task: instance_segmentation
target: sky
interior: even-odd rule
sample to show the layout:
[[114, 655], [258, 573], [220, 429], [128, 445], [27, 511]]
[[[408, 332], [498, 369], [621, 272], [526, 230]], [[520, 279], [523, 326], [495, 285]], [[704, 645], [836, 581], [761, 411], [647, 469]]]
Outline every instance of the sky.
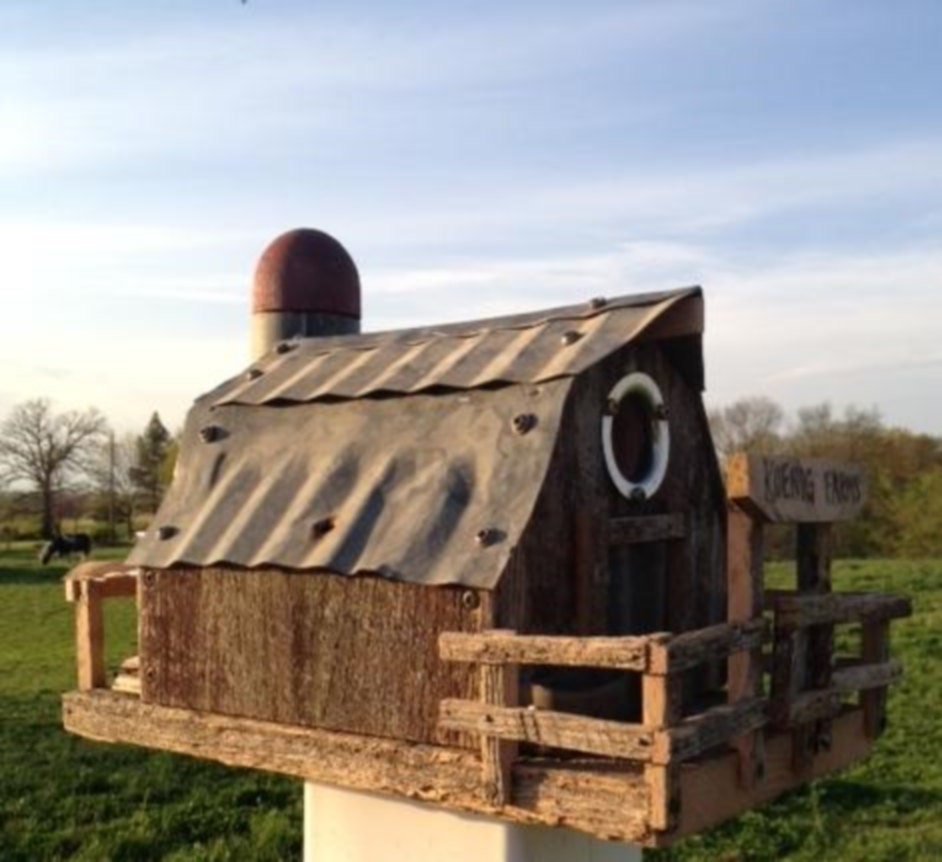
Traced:
[[257, 257], [276, 235], [301, 225], [327, 230], [348, 248], [361, 271], [365, 331], [457, 320], [694, 284], [705, 290], [707, 399], [712, 407], [757, 394], [772, 397], [789, 410], [822, 402], [879, 409], [886, 423], [942, 434], [942, 5], [935, 0], [636, 2], [380, 2], [273, 0], [135, 3], [88, 0], [2, 0], [0, 24], [0, 417], [21, 400], [47, 396], [60, 410], [97, 405], [119, 430], [140, 430], [154, 410], [176, 428], [194, 398], [248, 364], [249, 290]]

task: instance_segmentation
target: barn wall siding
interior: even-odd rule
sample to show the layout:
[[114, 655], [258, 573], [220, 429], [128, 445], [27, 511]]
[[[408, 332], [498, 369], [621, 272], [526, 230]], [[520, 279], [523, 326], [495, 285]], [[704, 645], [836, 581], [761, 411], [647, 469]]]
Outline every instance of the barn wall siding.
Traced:
[[320, 573], [292, 573], [275, 570], [173, 569], [146, 572], [142, 594], [140, 625], [143, 701], [278, 722], [418, 741], [468, 744], [455, 734], [443, 735], [436, 730], [438, 703], [443, 698], [477, 697], [477, 680], [470, 666], [439, 662], [436, 641], [441, 631], [480, 631], [481, 607], [474, 592], [452, 587], [431, 588], [370, 577], [351, 577]]

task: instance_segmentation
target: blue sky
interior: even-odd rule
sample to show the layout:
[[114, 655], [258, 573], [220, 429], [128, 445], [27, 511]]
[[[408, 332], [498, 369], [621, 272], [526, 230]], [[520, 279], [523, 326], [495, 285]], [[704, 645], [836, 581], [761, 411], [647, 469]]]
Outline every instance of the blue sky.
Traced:
[[275, 0], [139, 3], [4, 0], [0, 8], [0, 366], [0, 415], [16, 402], [43, 394], [62, 407], [97, 405], [122, 429], [137, 429], [155, 408], [174, 426], [193, 398], [243, 366], [247, 360], [248, 296], [255, 260], [274, 235], [301, 224], [325, 229], [345, 243], [361, 268], [366, 329], [429, 323], [697, 283], [707, 291], [707, 400], [716, 405], [750, 394], [767, 394], [789, 408], [822, 401], [880, 408], [887, 422], [942, 433], [942, 51], [942, 5], [937, 2], [771, 2], [739, 0], [700, 2], [339, 3]]

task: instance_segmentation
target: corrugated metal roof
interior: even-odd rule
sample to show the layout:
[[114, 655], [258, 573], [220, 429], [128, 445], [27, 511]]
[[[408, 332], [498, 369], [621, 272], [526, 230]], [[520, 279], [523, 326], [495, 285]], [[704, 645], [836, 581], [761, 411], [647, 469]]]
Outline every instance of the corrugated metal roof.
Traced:
[[[571, 378], [536, 386], [515, 386], [449, 394], [259, 408], [237, 405], [214, 408], [209, 400], [200, 400], [188, 416], [176, 476], [152, 526], [129, 555], [129, 564], [161, 568], [180, 564], [323, 569], [346, 574], [373, 573], [414, 582], [493, 588], [526, 526], [544, 481]], [[537, 423], [525, 434], [514, 431], [513, 418], [519, 414], [534, 414]], [[200, 431], [209, 426], [217, 427], [216, 440], [203, 441]]]
[[378, 394], [402, 394], [445, 389], [473, 389], [497, 383], [533, 383], [576, 375], [635, 338], [682, 301], [701, 295], [698, 287], [668, 292], [623, 297], [508, 317], [385, 333], [300, 340], [288, 343], [264, 356], [248, 372], [228, 382], [211, 394], [216, 405], [237, 404], [305, 403], [321, 400], [353, 399]]
[[[490, 320], [378, 334], [302, 340], [265, 356], [250, 370], [199, 399], [188, 416], [175, 478], [151, 528], [131, 552], [129, 564], [151, 567], [230, 565], [377, 574], [418, 583], [494, 588], [525, 528], [543, 485], [573, 377], [627, 343], [645, 335], [689, 335], [702, 331], [700, 289], [692, 288]], [[533, 413], [537, 424], [523, 435], [514, 429], [514, 417]], [[387, 393], [409, 397], [364, 398]]]

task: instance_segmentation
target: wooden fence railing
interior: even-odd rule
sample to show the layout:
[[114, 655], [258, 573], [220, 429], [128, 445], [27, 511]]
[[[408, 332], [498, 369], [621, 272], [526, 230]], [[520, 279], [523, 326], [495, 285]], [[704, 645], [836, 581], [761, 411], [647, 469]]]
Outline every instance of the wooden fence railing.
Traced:
[[[443, 633], [439, 639], [440, 655], [443, 660], [478, 663], [481, 669], [481, 700], [446, 699], [441, 703], [439, 725], [445, 729], [480, 735], [485, 795], [492, 804], [506, 804], [510, 797], [509, 771], [520, 742], [644, 764], [652, 796], [652, 826], [666, 830], [672, 818], [671, 797], [676, 784], [671, 774], [678, 764], [766, 724], [768, 701], [758, 696], [712, 707], [692, 715], [684, 715], [682, 674], [689, 669], [761, 646], [767, 630], [764, 620], [756, 619], [741, 623], [726, 623], [679, 635], [661, 634], [627, 637], [583, 637], [527, 635], [501, 630], [478, 633]], [[641, 722], [624, 722], [518, 705], [517, 677], [519, 665], [579, 666], [630, 671], [641, 674]]]
[[[840, 712], [846, 696], [860, 691], [867, 735], [874, 739], [885, 726], [886, 687], [902, 675], [900, 662], [888, 659], [889, 620], [911, 615], [911, 603], [907, 598], [889, 595], [854, 593], [803, 594], [787, 591], [768, 591], [765, 599], [774, 612], [775, 627], [770, 718], [777, 727], [793, 729], [832, 718]], [[828, 685], [802, 689], [802, 679], [808, 676], [802, 672], [807, 666], [812, 635], [815, 628], [857, 623], [861, 625], [861, 647], [859, 656], [841, 658], [827, 657], [830, 672]]]
[[[107, 683], [104, 649], [104, 616], [103, 603], [106, 599], [136, 597], [139, 571], [134, 567], [110, 561], [98, 562], [85, 562], [72, 569], [64, 581], [66, 599], [75, 605], [75, 636], [78, 689], [82, 691], [105, 687]], [[122, 665], [123, 677], [136, 677], [137, 666], [129, 660]], [[127, 679], [122, 679], [119, 689], [132, 690], [136, 687]]]

